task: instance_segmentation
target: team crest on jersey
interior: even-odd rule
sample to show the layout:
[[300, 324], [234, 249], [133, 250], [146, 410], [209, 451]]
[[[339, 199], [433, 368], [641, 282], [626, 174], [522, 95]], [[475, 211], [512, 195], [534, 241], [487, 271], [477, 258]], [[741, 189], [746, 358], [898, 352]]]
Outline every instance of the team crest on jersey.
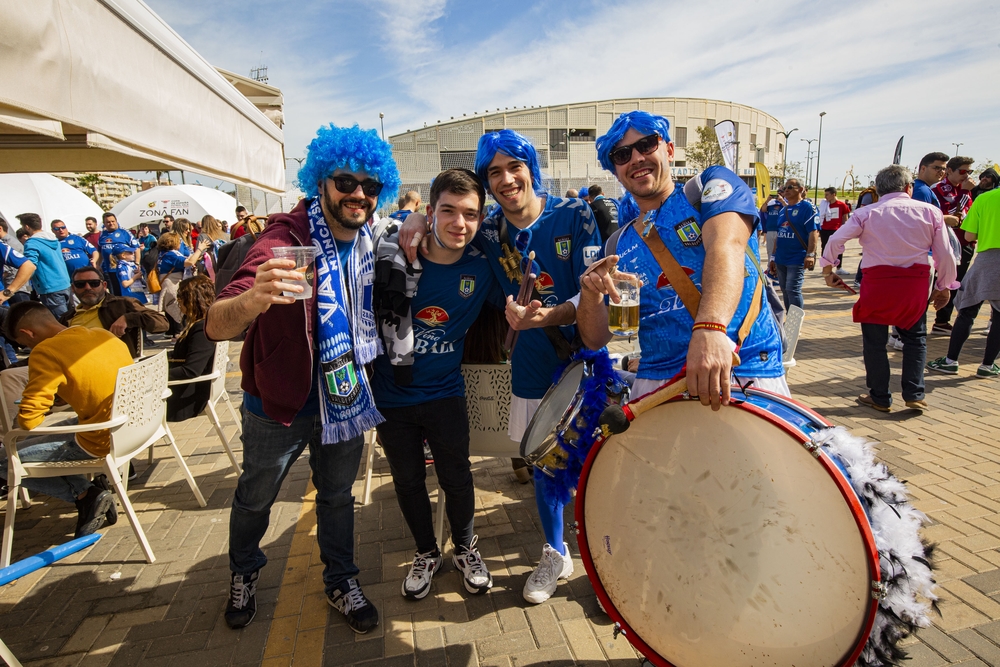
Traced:
[[428, 306], [417, 312], [414, 318], [431, 327], [438, 326], [442, 326], [449, 321], [449, 314], [442, 308], [434, 306]]
[[711, 179], [704, 187], [702, 195], [702, 202], [714, 202], [721, 201], [729, 197], [733, 192], [733, 186], [728, 181], [721, 179]]
[[326, 381], [328, 395], [332, 402], [346, 405], [352, 403], [360, 392], [360, 385], [355, 365], [353, 359], [353, 352], [348, 352], [327, 364], [323, 364], [324, 377]]
[[[663, 289], [669, 287], [673, 288], [668, 278], [661, 272], [657, 280], [656, 287], [657, 290]], [[693, 275], [695, 272], [695, 270], [691, 268], [682, 266], [683, 271], [689, 276]]]
[[571, 249], [571, 235], [566, 235], [564, 236], [555, 237], [555, 249], [557, 257], [562, 260], [569, 260]]
[[600, 246], [585, 246], [583, 249], [584, 266], [589, 266], [598, 259], [600, 251]]
[[698, 222], [694, 217], [690, 217], [676, 224], [674, 228], [682, 244], [686, 247], [696, 247], [702, 244], [702, 232]]
[[474, 275], [461, 275], [459, 283], [459, 293], [464, 298], [470, 297], [473, 293], [475, 288], [476, 276]]
[[791, 213], [792, 217], [796, 217], [799, 213], [799, 209], [797, 208], [796, 208], [791, 211]]

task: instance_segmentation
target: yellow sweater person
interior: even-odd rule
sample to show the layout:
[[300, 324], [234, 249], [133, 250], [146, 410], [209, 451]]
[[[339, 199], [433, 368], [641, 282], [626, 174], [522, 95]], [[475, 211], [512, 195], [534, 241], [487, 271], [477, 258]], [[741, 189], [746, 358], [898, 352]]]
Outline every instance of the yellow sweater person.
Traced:
[[[89, 424], [109, 420], [118, 370], [133, 363], [127, 346], [109, 331], [79, 327], [66, 328], [56, 320], [46, 307], [37, 302], [21, 302], [11, 308], [5, 322], [5, 336], [33, 349], [28, 362], [28, 381], [22, 396], [18, 417], [20, 427], [30, 430], [40, 425], [58, 395], [72, 407], [78, 416], [68, 423]], [[112, 495], [106, 489], [93, 485], [84, 475], [69, 475], [60, 477], [24, 479], [23, 485], [30, 490], [75, 503], [78, 510], [77, 537], [95, 532], [106, 523], [111, 524], [117, 520], [117, 512]], [[17, 445], [21, 461], [57, 461], [86, 460], [105, 456], [110, 450], [110, 436], [106, 430], [76, 434], [75, 438], [62, 435], [45, 435], [27, 438]], [[0, 458], [0, 476], [6, 478], [7, 457]]]

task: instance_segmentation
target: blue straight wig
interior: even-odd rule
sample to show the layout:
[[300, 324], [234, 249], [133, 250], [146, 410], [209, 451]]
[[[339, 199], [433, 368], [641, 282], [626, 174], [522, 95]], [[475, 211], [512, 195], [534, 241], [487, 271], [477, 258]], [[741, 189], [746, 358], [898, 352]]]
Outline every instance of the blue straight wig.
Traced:
[[479, 139], [475, 161], [475, 171], [489, 194], [493, 194], [489, 187], [488, 168], [497, 152], [501, 152], [524, 163], [528, 168], [531, 175], [533, 190], [538, 194], [545, 193], [544, 189], [536, 150], [527, 138], [509, 129], [505, 129], [485, 134]]
[[597, 139], [596, 146], [599, 161], [603, 168], [611, 173], [615, 173], [615, 166], [611, 161], [609, 156], [614, 147], [619, 143], [630, 128], [634, 128], [644, 136], [655, 133], [660, 135], [665, 142], [670, 142], [669, 121], [664, 117], [637, 110], [622, 114], [616, 120], [606, 134]]
[[321, 127], [307, 149], [307, 158], [298, 173], [298, 186], [310, 199], [318, 196], [318, 184], [338, 169], [342, 168], [357, 172], [362, 171], [383, 184], [377, 207], [382, 208], [387, 204], [395, 201], [401, 184], [399, 173], [391, 152], [390, 144], [381, 139], [375, 129], [363, 130], [356, 124], [349, 128], [341, 128], [331, 124]]

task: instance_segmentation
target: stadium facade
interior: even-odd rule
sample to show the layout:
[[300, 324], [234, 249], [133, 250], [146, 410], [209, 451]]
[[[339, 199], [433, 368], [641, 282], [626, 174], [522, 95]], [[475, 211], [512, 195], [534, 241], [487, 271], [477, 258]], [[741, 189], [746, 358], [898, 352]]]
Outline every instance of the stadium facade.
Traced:
[[785, 152], [783, 127], [773, 116], [752, 107], [727, 101], [693, 98], [653, 97], [607, 100], [538, 107], [518, 108], [479, 112], [391, 136], [389, 140], [406, 190], [415, 188], [427, 201], [430, 181], [443, 169], [462, 167], [472, 169], [478, 140], [484, 133], [505, 128], [513, 129], [528, 138], [538, 151], [546, 188], [561, 195], [567, 189], [600, 184], [608, 196], [619, 197], [623, 192], [614, 177], [599, 166], [595, 146], [596, 138], [605, 133], [619, 114], [638, 109], [665, 116], [669, 119], [676, 150], [673, 174], [678, 181], [684, 181], [700, 171], [687, 163], [686, 148], [698, 141], [697, 127], [712, 127], [719, 121], [732, 120], [738, 129], [740, 176], [754, 184], [754, 163], [759, 160], [771, 169], [783, 161]]

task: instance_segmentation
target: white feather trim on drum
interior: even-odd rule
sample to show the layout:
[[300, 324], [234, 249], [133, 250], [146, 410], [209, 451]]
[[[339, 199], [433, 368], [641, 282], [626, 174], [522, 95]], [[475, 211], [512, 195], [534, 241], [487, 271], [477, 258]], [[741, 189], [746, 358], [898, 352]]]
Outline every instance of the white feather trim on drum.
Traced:
[[872, 632], [856, 664], [865, 667], [880, 667], [899, 664], [907, 656], [897, 643], [917, 629], [931, 625], [930, 615], [937, 599], [931, 561], [932, 546], [922, 542], [919, 531], [929, 518], [911, 505], [905, 485], [890, 472], [885, 464], [876, 461], [872, 442], [853, 436], [841, 426], [816, 432], [811, 438], [829, 455], [838, 458], [846, 469], [853, 488], [865, 504], [879, 555], [882, 582], [886, 588], [886, 597], [880, 601]]

